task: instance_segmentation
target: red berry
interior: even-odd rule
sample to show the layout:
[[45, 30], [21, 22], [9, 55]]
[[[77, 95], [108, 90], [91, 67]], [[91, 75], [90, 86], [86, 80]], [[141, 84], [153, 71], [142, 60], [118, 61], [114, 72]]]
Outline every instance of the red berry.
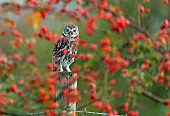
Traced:
[[61, 13], [63, 13], [67, 11], [67, 8], [66, 7], [62, 7], [60, 10]]
[[97, 45], [95, 44], [90, 44], [89, 47], [90, 50], [96, 51], [97, 49]]
[[6, 34], [6, 30], [4, 30], [0, 32], [1, 37], [2, 36], [5, 36]]
[[121, 10], [120, 6], [116, 6], [115, 9], [116, 12], [119, 12]]
[[79, 56], [80, 59], [84, 60], [86, 56], [84, 55], [86, 54], [80, 53]]
[[89, 92], [88, 90], [83, 90], [83, 94], [87, 95]]
[[109, 86], [112, 87], [116, 84], [116, 80], [112, 79], [114, 80], [112, 80], [109, 82]]
[[53, 35], [50, 31], [49, 33], [47, 33], [45, 38], [47, 38], [45, 39], [49, 41], [53, 39]]
[[167, 86], [170, 90], [170, 82], [169, 83], [168, 81]]
[[14, 55], [13, 53], [12, 58], [17, 61], [21, 61], [21, 57], [19, 55], [15, 54]]
[[53, 109], [59, 106], [58, 105], [56, 102], [51, 102], [48, 104], [48, 108]]
[[41, 26], [41, 31], [44, 33], [48, 32], [47, 31], [47, 27], [44, 25]]
[[150, 11], [150, 8], [146, 8], [145, 12], [148, 13], [150, 13], [151, 9]]
[[72, 69], [72, 73], [78, 73], [79, 69], [79, 67], [75, 67]]
[[144, 6], [140, 5], [139, 8], [139, 12], [143, 13], [145, 10]]
[[161, 29], [164, 29], [168, 27], [169, 26], [169, 22], [166, 18], [161, 26]]
[[82, 2], [82, 0], [76, 0], [77, 4], [81, 4]]
[[158, 82], [159, 85], [162, 85], [164, 83], [164, 79], [159, 79]]
[[93, 106], [98, 108], [101, 109], [102, 107], [102, 102], [97, 101], [93, 103]]
[[169, 0], [163, 0], [164, 5], [165, 4], [168, 4], [169, 2]]
[[94, 83], [90, 83], [89, 86], [91, 89], [95, 89], [96, 88], [96, 84]]
[[8, 105], [11, 105], [15, 102], [11, 99], [8, 100]]
[[123, 112], [127, 112], [129, 108], [129, 104], [128, 103], [124, 103], [122, 109], [123, 107]]
[[92, 56], [91, 54], [87, 54], [85, 58], [85, 60], [89, 60], [93, 57]]
[[52, 70], [52, 66], [53, 67], [52, 63], [48, 63], [46, 66], [47, 71], [48, 70]]
[[142, 70], [147, 70], [149, 66], [148, 64], [143, 63], [141, 67]]
[[9, 90], [12, 92], [17, 92], [17, 86], [14, 84], [11, 85]]
[[104, 15], [104, 19], [109, 20], [112, 18], [112, 14], [113, 13], [109, 12]]

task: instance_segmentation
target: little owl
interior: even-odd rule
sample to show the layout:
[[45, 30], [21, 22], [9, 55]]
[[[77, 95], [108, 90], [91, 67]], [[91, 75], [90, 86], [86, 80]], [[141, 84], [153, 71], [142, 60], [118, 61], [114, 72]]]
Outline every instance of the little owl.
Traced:
[[77, 47], [79, 39], [78, 36], [79, 36], [79, 32], [78, 27], [72, 24], [71, 25], [67, 25], [64, 29], [62, 33], [62, 36], [60, 38], [56, 43], [54, 47], [52, 60], [53, 66], [53, 71], [57, 71], [58, 70], [59, 72], [63, 72], [64, 70], [69, 73], [71, 73], [71, 71], [69, 67], [73, 62], [75, 58], [77, 51]]

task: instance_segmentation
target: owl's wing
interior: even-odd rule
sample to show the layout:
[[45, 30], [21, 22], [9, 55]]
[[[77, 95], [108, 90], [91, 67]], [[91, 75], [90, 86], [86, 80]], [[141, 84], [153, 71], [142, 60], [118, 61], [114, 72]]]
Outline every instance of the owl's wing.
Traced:
[[60, 57], [62, 57], [63, 53], [62, 55], [62, 50], [66, 48], [67, 44], [68, 43], [63, 40], [65, 39], [61, 39], [58, 41], [57, 42], [54, 47], [53, 54], [53, 56]]
[[61, 40], [57, 42], [54, 47], [53, 54], [55, 56], [59, 57], [61, 53], [62, 45], [62, 41]]

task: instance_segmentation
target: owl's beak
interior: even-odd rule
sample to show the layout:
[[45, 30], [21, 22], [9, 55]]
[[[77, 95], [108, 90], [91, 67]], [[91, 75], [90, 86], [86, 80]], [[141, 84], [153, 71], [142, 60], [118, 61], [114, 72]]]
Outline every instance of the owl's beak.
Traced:
[[72, 35], [73, 33], [74, 32], [70, 31], [69, 35]]

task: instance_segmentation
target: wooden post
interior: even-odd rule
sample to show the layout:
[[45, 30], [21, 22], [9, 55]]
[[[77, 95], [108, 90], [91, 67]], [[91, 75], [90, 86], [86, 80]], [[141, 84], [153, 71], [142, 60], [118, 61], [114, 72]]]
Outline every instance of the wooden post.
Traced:
[[66, 103], [66, 99], [67, 100], [70, 98], [65, 98], [65, 97], [62, 92], [64, 89], [68, 89], [70, 93], [73, 90], [77, 89], [77, 80], [72, 81], [74, 80], [72, 79], [78, 75], [76, 74], [70, 75], [70, 74], [63, 72], [59, 72], [59, 82], [57, 82], [56, 91], [56, 101], [59, 105], [59, 108], [63, 110], [64, 112], [64, 109], [67, 113], [67, 116], [76, 112], [76, 102], [74, 103]]
[[[76, 113], [76, 103], [77, 102], [68, 104], [67, 108], [66, 111], [67, 109], [67, 114], [71, 114]], [[77, 88], [77, 80], [69, 86], [72, 90], [78, 89]], [[75, 74], [72, 76], [75, 77], [77, 75]]]

